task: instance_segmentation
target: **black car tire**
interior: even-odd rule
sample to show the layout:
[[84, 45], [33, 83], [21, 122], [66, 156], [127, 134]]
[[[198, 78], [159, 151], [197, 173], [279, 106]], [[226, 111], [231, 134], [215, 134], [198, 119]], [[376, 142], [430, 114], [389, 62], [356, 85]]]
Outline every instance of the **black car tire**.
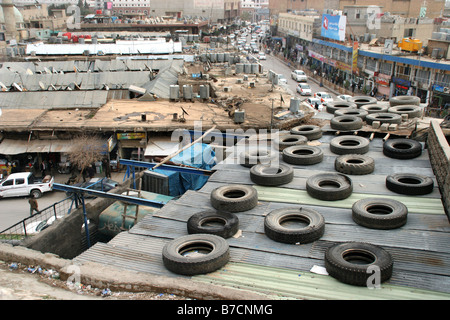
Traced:
[[321, 148], [315, 146], [301, 145], [297, 145], [299, 146], [294, 146], [284, 149], [282, 155], [283, 161], [290, 164], [297, 165], [311, 165], [319, 163], [323, 160], [323, 152]]
[[316, 140], [322, 137], [322, 131], [320, 127], [315, 125], [300, 125], [290, 129], [291, 134], [297, 134], [305, 136], [309, 141], [314, 140]]
[[262, 164], [253, 166], [250, 170], [250, 177], [252, 181], [258, 185], [269, 186], [277, 186], [281, 185], [286, 184], [292, 181], [294, 176], [294, 171], [292, 167], [288, 165], [280, 164], [275, 166], [267, 165], [263, 165]]
[[359, 108], [366, 111], [370, 114], [375, 113], [388, 113], [388, 108], [390, 107], [376, 104], [369, 104], [368, 105], [364, 105]]
[[392, 107], [388, 108], [388, 112], [403, 115], [401, 114], [406, 114], [408, 115], [408, 119], [414, 118], [418, 118], [422, 116], [422, 108], [418, 106], [414, 105], [399, 105]]
[[391, 174], [386, 177], [386, 186], [389, 190], [400, 194], [413, 195], [423, 195], [428, 194], [432, 192], [434, 188], [434, 183], [433, 179], [427, 176], [417, 174], [407, 173], [400, 173], [396, 174]]
[[348, 130], [356, 130], [361, 129], [363, 125], [363, 121], [360, 117], [348, 115], [344, 115], [346, 116], [337, 116], [333, 117], [330, 121], [330, 127], [335, 130], [347, 131]]
[[[291, 208], [284, 208], [271, 211], [265, 218], [264, 225], [265, 234], [271, 239], [278, 242], [292, 244], [301, 243], [299, 244], [309, 243], [318, 240], [324, 234], [325, 222], [323, 216], [316, 211], [311, 209], [299, 207], [293, 207]], [[291, 228], [283, 226], [283, 223], [296, 220], [308, 223], [305, 227], [300, 228], [296, 227]]]
[[327, 201], [332, 201], [346, 199], [352, 194], [353, 188], [352, 182], [350, 178], [345, 175], [338, 173], [335, 174], [331, 173], [322, 173], [311, 176], [307, 179], [306, 184], [306, 189], [309, 195], [314, 198]]
[[325, 267], [329, 275], [344, 283], [357, 286], [368, 286], [372, 284], [368, 283], [371, 280], [374, 269], [379, 270], [379, 282], [381, 283], [387, 280], [392, 276], [393, 266], [393, 260], [391, 254], [382, 248], [368, 243], [354, 242], [347, 242], [334, 245], [328, 248], [325, 253]]
[[405, 105], [415, 105], [419, 106], [420, 104], [420, 98], [416, 96], [397, 96], [389, 99], [390, 106]]
[[343, 135], [332, 139], [330, 142], [330, 151], [336, 154], [342, 155], [345, 154], [366, 154], [369, 150], [369, 143], [370, 143], [369, 139], [363, 137], [351, 135]]
[[[194, 234], [178, 238], [169, 242], [163, 247], [162, 256], [164, 266], [169, 270], [177, 274], [188, 275], [206, 274], [221, 268], [229, 261], [229, 246], [227, 242], [224, 238], [215, 235], [203, 234]], [[184, 255], [184, 253], [195, 250], [209, 252], [206, 254], [195, 254], [195, 256]]]
[[357, 109], [357, 105], [354, 103], [352, 103], [344, 101], [334, 101], [329, 103], [328, 103], [326, 107], [326, 110], [328, 113], [335, 114], [336, 111], [340, 110]]
[[269, 164], [277, 160], [278, 160], [279, 154], [276, 152], [270, 149], [260, 149], [256, 150], [253, 150], [245, 152], [240, 153], [240, 164], [245, 167], [251, 168], [253, 166], [257, 164]]
[[397, 124], [401, 124], [402, 120], [402, 119], [401, 115], [387, 112], [388, 113], [372, 113], [366, 116], [365, 120], [368, 125], [373, 125], [371, 124], [375, 121], [379, 121], [381, 123]]
[[355, 202], [352, 207], [352, 219], [358, 224], [371, 229], [393, 229], [398, 228], [406, 224], [408, 211], [407, 207], [402, 203], [396, 200], [385, 198], [365, 198]]
[[225, 238], [225, 239], [231, 237], [237, 233], [239, 226], [239, 219], [234, 213], [228, 212], [207, 211], [203, 211], [195, 214], [190, 217], [187, 222], [187, 230], [189, 234], [211, 234], [219, 236]]
[[422, 154], [422, 147], [421, 143], [415, 140], [399, 138], [400, 139], [393, 139], [385, 141], [383, 145], [383, 154], [390, 158], [401, 159], [412, 159], [417, 157]]
[[365, 118], [369, 113], [361, 108], [360, 109], [356, 109], [350, 108], [351, 109], [346, 109], [338, 110], [333, 114], [336, 116], [356, 116], [360, 118], [364, 121]]
[[225, 185], [217, 188], [212, 191], [210, 197], [211, 204], [215, 209], [219, 211], [232, 212], [241, 212], [249, 210], [253, 208], [257, 205], [258, 201], [258, 197], [257, 190], [251, 186], [243, 185]]
[[348, 102], [356, 104], [359, 109], [362, 105], [375, 104], [377, 103], [377, 99], [373, 97], [363, 96], [355, 96], [350, 98], [349, 98]]
[[307, 143], [308, 142], [308, 138], [306, 136], [300, 135], [288, 134], [290, 135], [283, 135], [274, 140], [275, 145], [278, 150], [281, 151], [288, 147], [296, 145], [303, 145]]
[[374, 159], [370, 157], [365, 155], [353, 154], [347, 154], [336, 157], [335, 162], [335, 170], [341, 173], [351, 175], [364, 175], [369, 174], [373, 172], [375, 168], [375, 163]]

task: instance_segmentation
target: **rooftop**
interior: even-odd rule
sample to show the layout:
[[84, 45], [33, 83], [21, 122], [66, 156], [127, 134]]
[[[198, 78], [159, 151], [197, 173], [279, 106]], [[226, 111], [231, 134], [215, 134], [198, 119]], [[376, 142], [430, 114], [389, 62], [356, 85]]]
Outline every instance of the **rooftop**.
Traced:
[[[383, 140], [377, 137], [371, 141], [368, 155], [376, 160], [375, 170], [372, 174], [360, 176], [350, 175], [354, 186], [352, 195], [345, 200], [325, 201], [313, 198], [305, 191], [305, 180], [316, 173], [334, 172], [334, 160], [336, 156], [330, 150], [330, 142], [335, 135], [325, 134], [313, 145], [318, 145], [324, 152], [323, 162], [309, 166], [294, 166], [294, 178], [292, 182], [278, 187], [265, 187], [254, 184], [250, 179], [249, 170], [234, 161], [242, 151], [258, 147], [252, 143], [242, 140], [234, 147], [230, 156], [213, 168], [215, 172], [201, 190], [189, 191], [177, 200], [171, 201], [153, 215], [148, 215], [128, 232], [122, 232], [108, 243], [98, 243], [73, 260], [84, 263], [93, 262], [134, 271], [177, 278], [188, 278], [197, 283], [208, 283], [249, 290], [266, 295], [272, 299], [450, 299], [450, 252], [446, 244], [450, 228], [436, 184], [432, 193], [424, 196], [407, 196], [396, 194], [385, 187], [386, 174], [415, 171], [434, 178], [427, 149], [418, 158], [407, 160], [387, 158], [382, 151]], [[188, 277], [175, 274], [165, 269], [161, 256], [163, 246], [171, 240], [187, 235], [186, 223], [192, 214], [207, 210], [214, 210], [210, 202], [210, 194], [215, 188], [232, 184], [252, 185], [258, 192], [258, 205], [251, 210], [237, 213], [239, 220], [239, 233], [227, 240], [230, 247], [230, 260], [225, 266], [212, 273]], [[324, 251], [333, 244], [348, 241], [358, 241], [371, 243], [382, 247], [393, 255], [394, 267], [392, 278], [381, 285], [381, 289], [373, 290], [344, 284], [328, 275], [319, 274], [314, 271], [317, 267], [324, 267]], [[264, 218], [271, 210], [293, 206], [311, 208], [323, 215], [326, 223], [324, 236], [310, 244], [286, 244], [273, 241], [266, 236], [264, 230]], [[368, 197], [383, 197], [403, 202], [408, 207], [408, 222], [403, 227], [390, 230], [375, 230], [360, 226], [352, 220], [351, 207], [355, 201]]]

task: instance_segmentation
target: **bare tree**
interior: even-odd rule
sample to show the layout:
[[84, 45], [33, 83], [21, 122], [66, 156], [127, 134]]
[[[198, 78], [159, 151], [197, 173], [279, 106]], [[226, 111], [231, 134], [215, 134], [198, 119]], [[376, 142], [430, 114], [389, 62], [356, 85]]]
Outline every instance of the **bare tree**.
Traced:
[[68, 160], [71, 162], [72, 166], [76, 167], [80, 170], [81, 176], [77, 177], [78, 182], [83, 173], [90, 165], [102, 159], [106, 150], [105, 142], [97, 136], [86, 133], [83, 133], [71, 140], [72, 150], [68, 154]]

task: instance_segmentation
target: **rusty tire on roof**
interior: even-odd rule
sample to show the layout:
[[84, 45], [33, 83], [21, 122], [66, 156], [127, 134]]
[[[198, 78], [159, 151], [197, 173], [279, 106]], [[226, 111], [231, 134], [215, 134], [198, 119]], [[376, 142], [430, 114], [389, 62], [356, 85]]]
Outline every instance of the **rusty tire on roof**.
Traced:
[[177, 274], [188, 275], [206, 274], [214, 271], [225, 265], [229, 260], [229, 246], [227, 241], [223, 238], [215, 235], [205, 234], [192, 234], [175, 239], [169, 242], [163, 247], [162, 256], [164, 266], [169, 270]]
[[393, 264], [393, 259], [389, 252], [380, 247], [368, 243], [354, 242], [346, 242], [344, 243], [336, 244], [328, 248], [325, 253], [325, 267], [329, 275], [344, 283], [357, 286], [368, 286], [374, 283], [370, 282], [373, 277], [374, 271], [379, 271], [380, 283], [386, 281], [392, 276]]

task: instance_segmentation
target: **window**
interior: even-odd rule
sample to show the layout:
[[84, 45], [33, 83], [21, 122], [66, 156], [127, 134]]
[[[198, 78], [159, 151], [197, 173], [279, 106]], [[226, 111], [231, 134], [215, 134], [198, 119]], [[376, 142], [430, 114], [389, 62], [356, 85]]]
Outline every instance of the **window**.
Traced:
[[7, 180], [1, 185], [4, 186], [12, 186], [14, 181], [15, 180], [10, 179], [12, 180]]
[[15, 182], [16, 185], [20, 185], [25, 183], [25, 180], [22, 178], [18, 178], [20, 179], [16, 179]]

